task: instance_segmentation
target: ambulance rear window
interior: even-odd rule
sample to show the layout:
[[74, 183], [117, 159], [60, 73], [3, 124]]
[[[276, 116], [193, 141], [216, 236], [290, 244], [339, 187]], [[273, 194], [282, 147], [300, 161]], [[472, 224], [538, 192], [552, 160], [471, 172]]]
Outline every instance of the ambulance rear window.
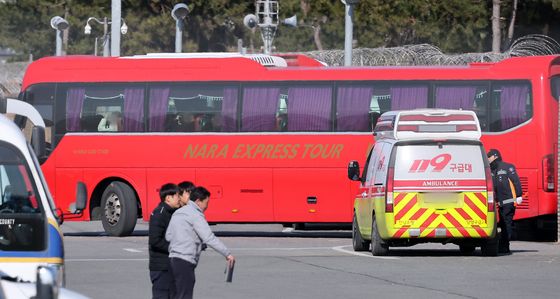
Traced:
[[480, 145], [473, 144], [439, 143], [433, 142], [430, 143], [402, 145], [396, 148], [395, 170], [395, 180], [409, 180], [421, 184], [431, 180], [485, 180], [484, 160], [485, 156]]

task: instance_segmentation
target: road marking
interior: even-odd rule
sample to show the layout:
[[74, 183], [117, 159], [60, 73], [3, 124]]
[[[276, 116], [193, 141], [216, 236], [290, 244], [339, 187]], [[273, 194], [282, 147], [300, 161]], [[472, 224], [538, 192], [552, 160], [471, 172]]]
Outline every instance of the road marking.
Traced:
[[114, 259], [92, 258], [86, 258], [84, 259], [65, 259], [65, 262], [86, 262], [105, 261], [111, 262], [116, 261], [148, 261], [148, 259], [146, 258], [128, 259], [129, 258], [118, 259]]
[[294, 232], [294, 228], [290, 227], [285, 227], [287, 228], [283, 228], [282, 233], [289, 233]]
[[136, 253], [140, 253], [143, 251], [131, 248], [123, 248], [123, 250], [130, 252]]
[[380, 259], [394, 260], [398, 260], [401, 258], [396, 257], [378, 256], [374, 256], [370, 254], [367, 254], [344, 249], [344, 247], [349, 247], [352, 245], [345, 245], [341, 246], [336, 246], [331, 248], [332, 250], [347, 254], [349, 254], [357, 256]]
[[333, 248], [331, 247], [282, 247], [270, 248], [264, 247], [262, 248], [256, 247], [254, 248], [229, 248], [230, 250], [235, 251], [275, 251], [273, 250], [282, 251], [305, 250], [328, 250]]

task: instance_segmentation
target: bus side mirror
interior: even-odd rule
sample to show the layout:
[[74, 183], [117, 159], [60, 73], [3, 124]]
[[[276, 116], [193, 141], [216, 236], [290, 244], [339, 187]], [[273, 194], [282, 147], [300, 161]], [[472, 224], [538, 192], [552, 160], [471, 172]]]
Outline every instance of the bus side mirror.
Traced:
[[348, 166], [348, 178], [353, 181], [360, 181], [360, 167], [358, 162], [356, 161], [351, 161]]
[[78, 182], [77, 185], [75, 208], [74, 214], [79, 213], [80, 213], [86, 208], [87, 202], [87, 190], [86, 185], [82, 182]]
[[40, 162], [46, 157], [46, 151], [45, 132], [45, 128], [43, 127], [38, 126], [34, 126], [32, 130], [31, 141], [31, 145], [37, 158]]

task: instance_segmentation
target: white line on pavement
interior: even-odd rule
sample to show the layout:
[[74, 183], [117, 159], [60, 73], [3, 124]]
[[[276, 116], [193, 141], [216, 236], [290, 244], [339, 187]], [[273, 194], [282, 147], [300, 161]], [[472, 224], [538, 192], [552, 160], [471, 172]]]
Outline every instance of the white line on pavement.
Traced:
[[343, 246], [336, 246], [331, 248], [331, 249], [342, 253], [365, 257], [371, 258], [382, 259], [393, 260], [397, 260], [400, 259], [396, 257], [378, 256], [374, 256], [370, 254], [367, 254], [353, 251], [344, 249], [344, 247], [349, 247], [352, 245], [345, 245]]
[[84, 262], [103, 261], [110, 261], [108, 262], [117, 261], [148, 261], [148, 258], [144, 258], [128, 259], [127, 258], [119, 259], [111, 258], [113, 259], [94, 258], [86, 258], [84, 259], [65, 259], [65, 262]]
[[230, 250], [235, 252], [236, 250], [239, 251], [276, 251], [274, 250], [283, 251], [304, 250], [328, 250], [332, 248], [330, 247], [285, 247], [267, 248], [263, 247], [263, 248], [256, 247], [254, 248], [229, 248]]
[[123, 250], [130, 252], [136, 253], [140, 253], [143, 251], [131, 248], [123, 248]]

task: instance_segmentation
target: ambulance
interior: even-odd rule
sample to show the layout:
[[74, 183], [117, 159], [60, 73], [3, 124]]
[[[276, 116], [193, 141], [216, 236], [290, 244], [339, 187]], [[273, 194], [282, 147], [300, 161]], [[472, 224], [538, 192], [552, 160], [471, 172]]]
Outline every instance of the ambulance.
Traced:
[[376, 143], [368, 153], [361, 176], [359, 162], [351, 161], [348, 166], [348, 179], [360, 182], [359, 193], [355, 196], [352, 231], [353, 247], [355, 251], [366, 251], [370, 248], [373, 255], [388, 255], [390, 247], [411, 246], [420, 243], [431, 242], [457, 244], [462, 254], [473, 254], [478, 246], [483, 256], [496, 256], [498, 251], [497, 219], [490, 168], [480, 137], [481, 133], [479, 122], [474, 112], [461, 110], [423, 109], [406, 111], [390, 111], [381, 115], [374, 129]]

